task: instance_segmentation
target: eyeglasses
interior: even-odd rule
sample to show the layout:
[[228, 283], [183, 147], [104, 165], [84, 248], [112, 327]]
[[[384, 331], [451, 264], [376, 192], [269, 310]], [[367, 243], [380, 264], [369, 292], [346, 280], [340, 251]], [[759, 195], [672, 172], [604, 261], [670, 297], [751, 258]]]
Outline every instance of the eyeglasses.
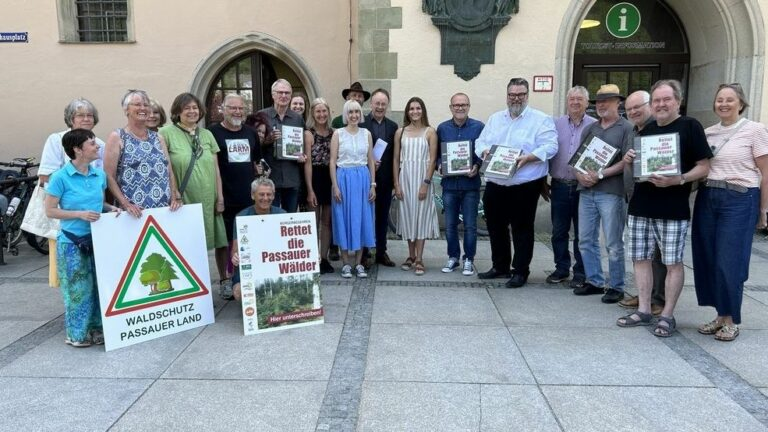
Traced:
[[522, 99], [526, 97], [528, 93], [526, 92], [522, 92], [524, 93], [508, 93], [507, 95], [509, 99]]
[[637, 110], [638, 110], [649, 103], [650, 102], [645, 102], [631, 107], [627, 107], [625, 108], [626, 112], [631, 112]]
[[77, 113], [73, 116], [76, 118], [82, 119], [84, 118], [88, 118], [93, 119], [94, 117], [95, 116], [91, 113]]
[[243, 107], [225, 106], [226, 109], [232, 111], [245, 111], [245, 108]]
[[467, 104], [453, 104], [452, 103], [451, 108], [456, 109], [465, 109], [469, 107], [471, 105]]
[[283, 96], [287, 95], [291, 95], [293, 93], [290, 91], [274, 91], [275, 94]]
[[150, 107], [150, 104], [141, 102], [142, 103], [136, 102], [132, 102], [128, 104], [131, 106], [140, 107]]
[[721, 84], [718, 86], [718, 90], [720, 90], [724, 88], [733, 88], [735, 91], [736, 89], [740, 90], [743, 88], [742, 87], [740, 83], [732, 83], [728, 84], [724, 83], [725, 84]]

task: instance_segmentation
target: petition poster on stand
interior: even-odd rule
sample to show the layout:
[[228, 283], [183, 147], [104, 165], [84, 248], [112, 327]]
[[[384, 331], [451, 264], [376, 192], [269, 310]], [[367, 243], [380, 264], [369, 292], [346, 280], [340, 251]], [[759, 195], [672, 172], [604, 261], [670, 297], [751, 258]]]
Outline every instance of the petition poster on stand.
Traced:
[[319, 254], [317, 239], [315, 214], [311, 212], [246, 216], [236, 218], [241, 286], [244, 334], [246, 335], [324, 323], [324, 314], [320, 293]]
[[213, 323], [214, 317], [202, 208], [201, 204], [188, 204], [172, 213], [168, 207], [143, 210], [141, 218], [135, 218], [124, 212], [117, 217], [112, 213], [106, 213], [92, 225], [96, 269], [106, 351], [139, 343]]

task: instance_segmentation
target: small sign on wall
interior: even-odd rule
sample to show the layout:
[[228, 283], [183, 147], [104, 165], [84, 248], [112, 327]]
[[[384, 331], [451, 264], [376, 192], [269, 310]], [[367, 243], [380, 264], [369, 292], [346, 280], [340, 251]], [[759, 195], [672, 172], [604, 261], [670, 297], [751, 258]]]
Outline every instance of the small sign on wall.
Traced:
[[0, 42], [5, 43], [28, 43], [28, 32], [0, 32]]
[[553, 76], [549, 75], [544, 75], [542, 76], [533, 76], [533, 92], [553, 92]]

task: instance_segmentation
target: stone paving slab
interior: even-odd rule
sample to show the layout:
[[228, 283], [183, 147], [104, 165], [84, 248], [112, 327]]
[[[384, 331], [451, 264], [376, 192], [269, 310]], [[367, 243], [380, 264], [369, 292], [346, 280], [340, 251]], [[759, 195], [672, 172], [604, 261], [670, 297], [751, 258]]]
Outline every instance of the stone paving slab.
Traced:
[[63, 301], [59, 290], [51, 288], [45, 283], [34, 283], [22, 282], [17, 284], [9, 283], [0, 286], [0, 321], [11, 320], [11, 321], [28, 320], [36, 321], [43, 320], [47, 321], [63, 314]]
[[372, 319], [372, 323], [470, 325], [484, 325], [499, 326], [504, 325], [486, 290], [474, 288], [442, 287], [411, 287], [384, 286], [377, 287]]
[[617, 318], [628, 312], [618, 306], [603, 304], [600, 300], [601, 295], [583, 296], [573, 295], [572, 290], [557, 284], [558, 288], [552, 289], [553, 284], [545, 287], [530, 285], [517, 289], [511, 289], [501, 288], [488, 290], [506, 325], [511, 326], [542, 326], [565, 327], [595, 327], [602, 328], [614, 326]]
[[768, 306], [768, 291], [764, 292], [749, 291], [745, 291], [745, 297], [748, 297], [764, 305]]
[[420, 383], [404, 382], [395, 383], [386, 382], [364, 382], [357, 432], [373, 431], [377, 432], [430, 431], [450, 432], [455, 431], [478, 431], [481, 419], [480, 410], [480, 386], [476, 384]]
[[0, 370], [0, 376], [33, 377], [74, 377], [111, 378], [157, 378], [189, 344], [202, 329], [198, 328], [105, 353], [103, 345], [76, 349], [64, 343], [65, 335], [63, 330], [40, 345], [20, 357], [4, 368]]
[[749, 432], [766, 431], [765, 427], [721, 392], [713, 388], [631, 387], [604, 387], [542, 386], [542, 390], [566, 432], [663, 431], [692, 431], [703, 432], [732, 431]]
[[0, 400], [0, 429], [7, 431], [105, 431], [121, 416], [152, 382], [151, 380], [56, 378], [0, 378], [0, 386], [2, 393]]
[[125, 414], [110, 431], [162, 431], [185, 430], [208, 431], [243, 431], [247, 430], [263, 432], [314, 431], [318, 412], [325, 388], [326, 382], [246, 381], [218, 380], [161, 380], [154, 384]]
[[481, 385], [481, 401], [482, 419], [480, 431], [487, 432], [506, 432], [513, 430], [532, 432], [559, 432], [560, 428], [551, 409], [537, 386], [511, 385]]
[[37, 328], [45, 324], [48, 321], [24, 321], [2, 320], [0, 327], [0, 350], [22, 337], [33, 331]]
[[735, 342], [726, 343], [715, 340], [713, 336], [701, 335], [694, 329], [684, 329], [683, 334], [689, 339], [696, 343], [730, 369], [735, 372], [752, 385], [758, 387], [768, 387], [768, 346], [768, 330], [759, 330], [741, 329], [738, 337]]
[[439, 382], [533, 384], [533, 378], [505, 327], [425, 325], [406, 325], [372, 324], [365, 379], [371, 381], [416, 381]]
[[712, 387], [711, 383], [644, 328], [576, 328], [510, 327], [510, 331], [539, 384], [583, 385], [674, 386], [691, 386]]
[[330, 323], [248, 336], [243, 335], [242, 323], [236, 320], [223, 320], [212, 326], [208, 326], [184, 351], [165, 372], [162, 378], [201, 379], [289, 380], [328, 380], [341, 331], [342, 325]]

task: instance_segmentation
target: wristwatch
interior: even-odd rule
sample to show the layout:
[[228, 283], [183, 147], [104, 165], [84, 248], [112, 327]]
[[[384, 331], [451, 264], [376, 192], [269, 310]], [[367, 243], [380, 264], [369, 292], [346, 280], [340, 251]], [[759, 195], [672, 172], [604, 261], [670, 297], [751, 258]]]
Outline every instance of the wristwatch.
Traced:
[[603, 170], [604, 169], [600, 168], [597, 173], [598, 175], [598, 179], [601, 180], [604, 178]]
[[372, 187], [376, 187], [377, 185], [377, 183], [375, 182], [371, 182], [370, 185]]
[[432, 183], [431, 179], [424, 179], [423, 182], [428, 185], [430, 185]]

